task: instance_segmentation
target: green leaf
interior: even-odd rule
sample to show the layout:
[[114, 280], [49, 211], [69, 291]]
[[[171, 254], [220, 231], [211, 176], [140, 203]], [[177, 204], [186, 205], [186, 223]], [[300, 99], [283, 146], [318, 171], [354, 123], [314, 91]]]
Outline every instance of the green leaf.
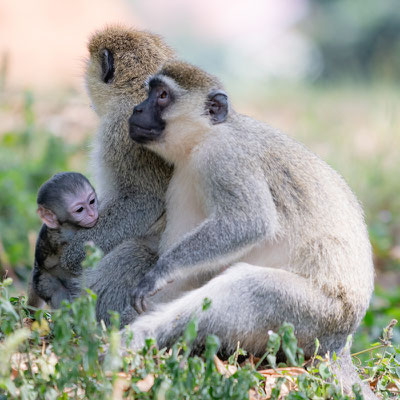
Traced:
[[321, 376], [324, 380], [326, 380], [332, 376], [330, 375], [332, 375], [330, 370], [328, 364], [321, 362], [318, 367], [318, 371]]
[[190, 321], [185, 330], [184, 333], [183, 338], [184, 336], [184, 341], [189, 345], [193, 343], [197, 336], [197, 329], [198, 323], [197, 318], [195, 318]]

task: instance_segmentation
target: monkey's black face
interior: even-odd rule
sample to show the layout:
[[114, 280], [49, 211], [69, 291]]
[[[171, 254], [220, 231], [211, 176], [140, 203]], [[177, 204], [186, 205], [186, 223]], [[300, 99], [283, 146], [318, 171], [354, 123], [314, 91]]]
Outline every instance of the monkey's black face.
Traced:
[[150, 83], [150, 90], [147, 99], [135, 107], [131, 116], [129, 119], [129, 133], [131, 138], [136, 142], [140, 144], [145, 144], [159, 139], [162, 135], [166, 125], [165, 121], [162, 118], [162, 111], [174, 100], [170, 89], [164, 82], [154, 79]]

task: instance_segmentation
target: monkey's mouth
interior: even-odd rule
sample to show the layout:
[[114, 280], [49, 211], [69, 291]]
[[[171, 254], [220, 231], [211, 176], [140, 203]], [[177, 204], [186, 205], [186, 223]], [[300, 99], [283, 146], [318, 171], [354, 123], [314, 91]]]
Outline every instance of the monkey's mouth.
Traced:
[[99, 219], [95, 219], [95, 220], [89, 223], [87, 223], [82, 227], [87, 228], [91, 228], [96, 225], [96, 224], [98, 220]]
[[157, 128], [148, 128], [144, 127], [131, 123], [129, 125], [129, 134], [132, 140], [133, 140], [139, 144], [145, 144], [156, 140], [159, 139], [162, 134], [164, 130], [165, 129]]

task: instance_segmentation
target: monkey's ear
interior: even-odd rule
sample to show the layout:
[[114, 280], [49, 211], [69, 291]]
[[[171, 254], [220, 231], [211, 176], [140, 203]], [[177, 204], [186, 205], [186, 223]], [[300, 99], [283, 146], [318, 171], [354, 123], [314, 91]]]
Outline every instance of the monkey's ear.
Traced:
[[114, 65], [114, 59], [113, 54], [110, 50], [106, 49], [103, 49], [101, 53], [101, 58], [102, 78], [103, 82], [108, 83], [113, 79], [115, 70]]
[[206, 111], [210, 116], [212, 124], [218, 124], [226, 121], [229, 109], [228, 98], [227, 94], [221, 90], [211, 92], [208, 96], [208, 99], [206, 103]]
[[42, 221], [48, 228], [56, 229], [60, 227], [58, 219], [55, 214], [51, 211], [40, 205], [39, 204], [37, 211], [38, 214]]

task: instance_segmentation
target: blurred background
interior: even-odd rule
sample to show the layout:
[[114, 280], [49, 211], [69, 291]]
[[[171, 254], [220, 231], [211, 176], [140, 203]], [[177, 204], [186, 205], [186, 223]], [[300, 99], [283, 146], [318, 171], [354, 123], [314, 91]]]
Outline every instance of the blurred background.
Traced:
[[[355, 348], [362, 348], [378, 337], [391, 318], [400, 319], [400, 78], [400, 8], [397, 0], [250, 0], [244, 1], [216, 0], [142, 0], [72, 0], [65, 2], [42, 0], [27, 2], [0, 0], [0, 275], [14, 278], [16, 293], [23, 294], [33, 259], [34, 244], [40, 224], [35, 212], [37, 187], [54, 173], [63, 170], [77, 170], [90, 175], [88, 164], [89, 143], [96, 130], [97, 120], [85, 93], [83, 75], [88, 36], [95, 30], [115, 22], [160, 33], [183, 59], [194, 63], [221, 77], [237, 110], [267, 122], [303, 142], [342, 174], [363, 204], [374, 250], [377, 280], [375, 296], [355, 342]], [[397, 327], [395, 341], [400, 342], [400, 333]]]

